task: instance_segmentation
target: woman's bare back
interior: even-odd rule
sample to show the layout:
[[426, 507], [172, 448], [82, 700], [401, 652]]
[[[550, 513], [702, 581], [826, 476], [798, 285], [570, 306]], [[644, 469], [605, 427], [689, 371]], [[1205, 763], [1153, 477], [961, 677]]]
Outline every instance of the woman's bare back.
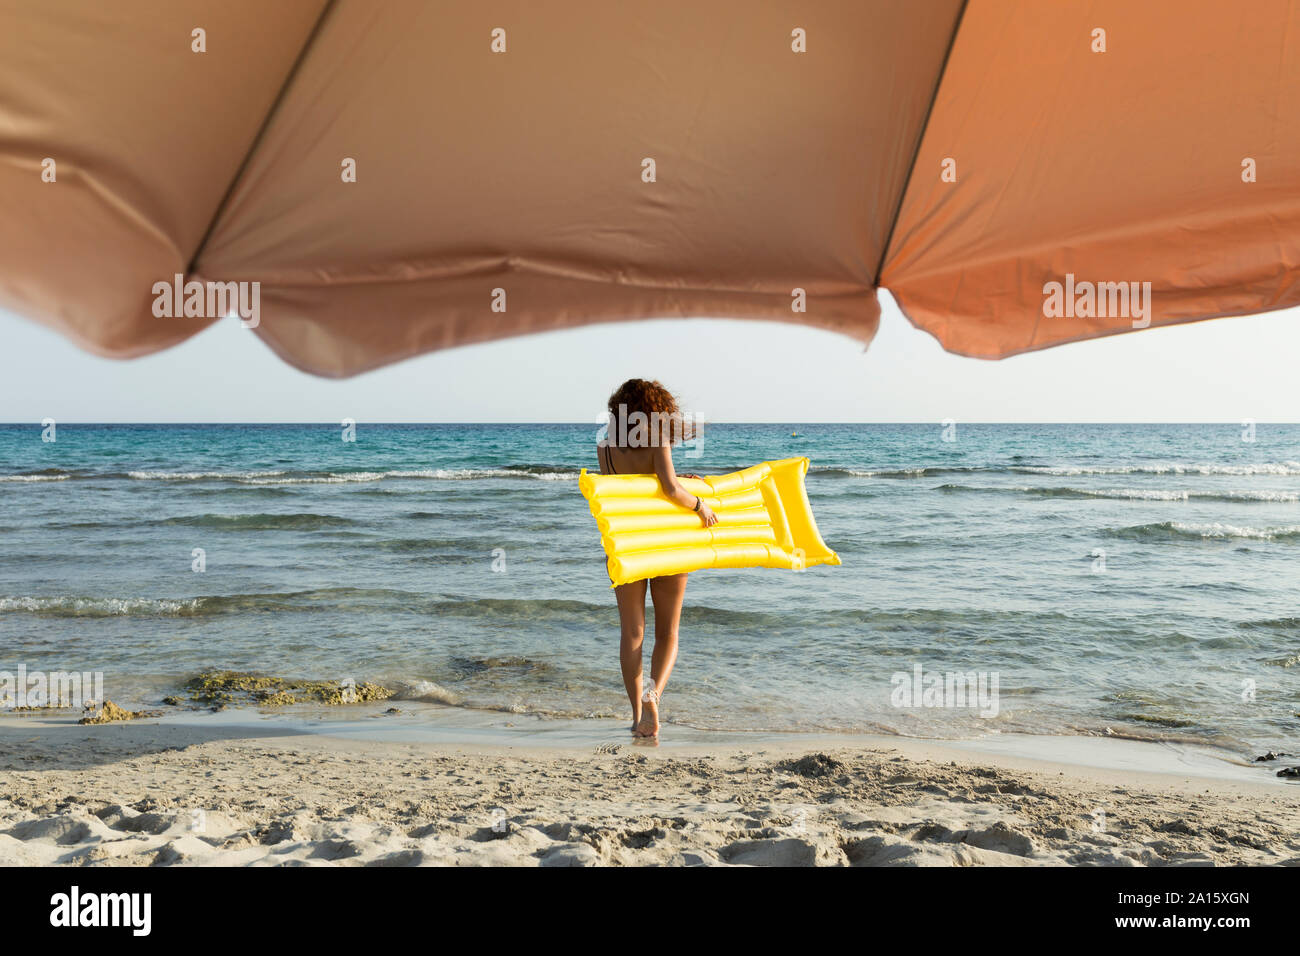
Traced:
[[652, 447], [636, 448], [620, 448], [605, 441], [597, 444], [597, 457], [602, 474], [654, 474], [656, 470], [654, 462], [654, 451]]

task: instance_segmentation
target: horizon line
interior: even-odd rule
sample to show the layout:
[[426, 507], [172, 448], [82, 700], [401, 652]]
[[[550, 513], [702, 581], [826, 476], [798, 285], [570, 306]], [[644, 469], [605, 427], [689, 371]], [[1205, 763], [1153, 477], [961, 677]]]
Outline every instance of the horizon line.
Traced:
[[[915, 425], [942, 426], [950, 422], [961, 425], [1012, 425], [1016, 426], [1069, 425], [1139, 425], [1156, 426], [1179, 425], [1205, 425], [1240, 427], [1248, 422], [1258, 425], [1296, 425], [1300, 422], [1251, 419], [1228, 419], [1216, 421], [1177, 420], [1169, 421], [1091, 421], [1073, 420], [1003, 421], [951, 419], [939, 420], [918, 420], [821, 421], [813, 420], [757, 421], [703, 420], [706, 425], [836, 426], [853, 425]], [[92, 421], [53, 419], [57, 425], [74, 426], [155, 426], [164, 427], [207, 426], [319, 426], [338, 427], [335, 418], [310, 421], [232, 421], [228, 420], [164, 421]], [[388, 425], [567, 426], [599, 426], [602, 422], [588, 421], [444, 420], [440, 421], [418, 420], [395, 421], [357, 419], [355, 423], [376, 426]], [[43, 427], [41, 421], [0, 421], [0, 427]]]

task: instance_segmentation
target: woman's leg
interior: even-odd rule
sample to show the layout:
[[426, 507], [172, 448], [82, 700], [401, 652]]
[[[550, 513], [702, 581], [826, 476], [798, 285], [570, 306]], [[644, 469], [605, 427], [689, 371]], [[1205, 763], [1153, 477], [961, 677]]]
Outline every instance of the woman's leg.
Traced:
[[641, 714], [642, 651], [644, 632], [646, 581], [642, 580], [614, 588], [621, 622], [620, 662], [625, 688], [632, 706], [634, 731]]
[[[652, 578], [650, 582], [650, 590], [655, 612], [655, 640], [652, 656], [651, 676], [655, 689], [659, 694], [663, 693], [677, 657], [679, 623], [688, 575], [684, 574]], [[647, 702], [642, 705], [639, 732], [647, 736], [657, 735], [659, 729], [658, 708], [655, 703]]]

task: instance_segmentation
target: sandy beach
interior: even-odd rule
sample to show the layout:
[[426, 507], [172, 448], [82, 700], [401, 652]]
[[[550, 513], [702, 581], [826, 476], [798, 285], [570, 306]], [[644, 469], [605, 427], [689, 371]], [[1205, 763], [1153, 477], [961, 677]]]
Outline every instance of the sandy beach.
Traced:
[[659, 747], [637, 746], [614, 721], [551, 721], [432, 708], [394, 714], [374, 706], [341, 716], [323, 713], [286, 719], [249, 711], [80, 727], [72, 716], [0, 717], [0, 863], [7, 865], [507, 865], [511, 866], [762, 865], [918, 866], [979, 865], [1300, 865], [1300, 789], [1265, 769], [1204, 749], [1113, 739], [1052, 737], [942, 742], [887, 737], [718, 734], [671, 727]]

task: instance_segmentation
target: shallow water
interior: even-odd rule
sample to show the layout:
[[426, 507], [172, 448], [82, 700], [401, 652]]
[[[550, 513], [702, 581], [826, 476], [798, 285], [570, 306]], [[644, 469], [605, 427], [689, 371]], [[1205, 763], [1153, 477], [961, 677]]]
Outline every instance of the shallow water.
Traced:
[[[712, 571], [692, 576], [683, 617], [681, 654], [664, 707], [668, 719], [700, 728], [880, 732], [950, 737], [1002, 733], [1106, 733], [1215, 742], [1242, 751], [1296, 749], [1300, 695], [1300, 426], [1260, 426], [1252, 443], [1233, 425], [958, 425], [950, 442], [939, 425], [794, 425], [709, 425], [698, 459], [678, 453], [678, 470], [720, 474], [766, 459], [805, 455], [813, 460], [807, 488], [824, 537], [845, 565], [802, 572]], [[594, 524], [576, 484], [579, 467], [595, 467], [593, 425], [362, 425], [353, 444], [333, 426], [60, 426], [53, 444], [34, 425], [0, 426], [0, 669], [103, 671], [107, 695], [122, 704], [152, 704], [197, 670], [228, 667], [298, 677], [381, 681], [412, 697], [469, 706], [569, 716], [625, 716], [617, 665], [617, 619]], [[893, 676], [910, 686], [918, 664], [924, 675], [971, 671], [997, 683], [996, 717], [969, 706], [895, 706]], [[192, 571], [195, 548], [205, 551], [206, 570]]]

